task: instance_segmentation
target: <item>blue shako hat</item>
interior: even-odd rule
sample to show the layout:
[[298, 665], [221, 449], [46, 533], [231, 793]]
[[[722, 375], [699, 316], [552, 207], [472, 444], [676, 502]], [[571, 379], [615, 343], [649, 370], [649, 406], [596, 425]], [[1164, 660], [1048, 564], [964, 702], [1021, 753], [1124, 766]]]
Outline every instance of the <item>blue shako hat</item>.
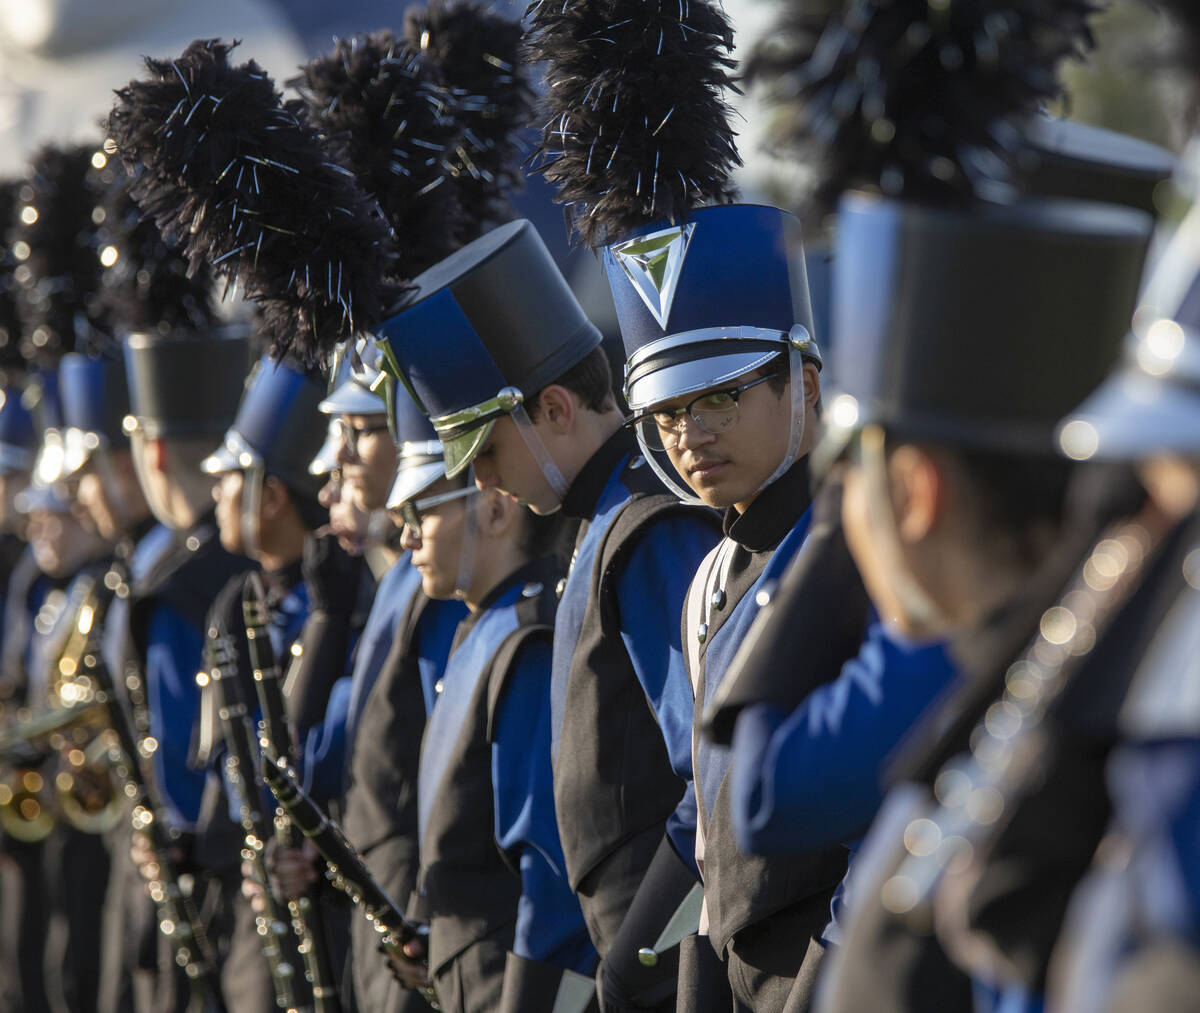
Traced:
[[396, 509], [417, 496], [435, 482], [446, 476], [445, 453], [433, 425], [410, 396], [403, 391], [397, 391], [393, 404], [393, 427], [398, 446], [397, 471], [387, 502], [388, 509]]
[[9, 475], [19, 472], [30, 471], [33, 467], [37, 442], [33, 419], [28, 409], [22, 402], [22, 389], [14, 384], [0, 390], [0, 475]]
[[320, 450], [326, 436], [327, 418], [317, 409], [325, 394], [324, 386], [316, 376], [286, 362], [276, 363], [266, 354], [255, 367], [248, 380], [235, 418], [220, 447], [200, 464], [205, 473], [217, 475], [238, 470], [260, 469], [264, 474], [275, 476], [296, 493], [315, 499], [323, 480], [309, 472], [309, 466]]
[[821, 361], [813, 333], [813, 316], [800, 241], [789, 241], [789, 232], [799, 233], [799, 221], [780, 209], [757, 205], [715, 205], [695, 210], [680, 224], [658, 222], [635, 229], [619, 242], [604, 247], [603, 255], [627, 357], [624, 392], [632, 411], [738, 377], [766, 363], [794, 342], [804, 356], [819, 366]]
[[130, 410], [129, 388], [123, 363], [100, 357], [71, 353], [62, 358], [58, 368], [64, 426], [65, 461], [63, 478], [68, 478], [85, 465], [92, 453], [101, 448], [128, 448], [128, 439], [124, 427], [124, 421]]
[[416, 278], [412, 295], [403, 310], [378, 327], [378, 338], [390, 368], [398, 372], [430, 420], [445, 449], [446, 473], [451, 477], [464, 470], [487, 439], [497, 418], [517, 411], [523, 403], [576, 364], [601, 343], [600, 331], [589, 321], [532, 224], [524, 219], [505, 224], [467, 245]]
[[128, 432], [140, 431], [148, 439], [218, 438], [234, 419], [250, 365], [248, 331], [243, 327], [230, 327], [207, 332], [176, 329], [166, 333], [134, 332], [124, 342], [125, 364], [130, 396], [130, 415], [124, 422]]

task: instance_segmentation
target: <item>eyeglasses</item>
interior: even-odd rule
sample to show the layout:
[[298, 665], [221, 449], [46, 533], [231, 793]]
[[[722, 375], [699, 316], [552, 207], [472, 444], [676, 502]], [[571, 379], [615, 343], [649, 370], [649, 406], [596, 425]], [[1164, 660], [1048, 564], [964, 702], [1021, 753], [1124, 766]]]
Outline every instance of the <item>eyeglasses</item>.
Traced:
[[383, 432], [389, 428], [386, 420], [378, 424], [362, 427], [353, 426], [343, 418], [336, 418], [333, 424], [339, 439], [349, 455], [356, 459], [360, 456], [358, 446], [360, 440], [363, 436]]
[[406, 527], [419, 536], [422, 530], [422, 512], [430, 510], [440, 505], [476, 494], [481, 491], [473, 484], [453, 491], [417, 500], [408, 500], [397, 509]]
[[682, 408], [653, 410], [634, 417], [624, 424], [628, 427], [635, 428], [651, 450], [674, 450], [682, 437], [686, 419], [692, 421], [701, 431], [713, 435], [721, 435], [735, 427], [739, 419], [739, 400], [742, 393], [779, 375], [774, 371], [739, 386], [708, 392], [699, 396]]

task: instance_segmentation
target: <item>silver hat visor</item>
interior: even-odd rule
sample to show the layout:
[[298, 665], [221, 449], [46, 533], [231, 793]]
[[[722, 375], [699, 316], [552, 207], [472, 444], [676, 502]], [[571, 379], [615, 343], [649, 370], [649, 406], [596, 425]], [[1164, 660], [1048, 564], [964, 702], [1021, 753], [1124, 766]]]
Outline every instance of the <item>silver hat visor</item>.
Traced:
[[372, 390], [363, 376], [354, 375], [333, 390], [318, 406], [319, 411], [326, 414], [369, 415], [387, 413], [387, 405], [383, 397]]
[[338, 467], [338, 454], [340, 447], [341, 439], [336, 420], [331, 419], [327, 432], [326, 438], [318, 452], [308, 466], [309, 473], [315, 476], [328, 475]]
[[769, 363], [792, 344], [800, 348], [805, 358], [820, 366], [820, 353], [806, 328], [798, 325], [789, 333], [752, 327], [712, 328], [670, 335], [642, 346], [631, 355], [626, 363], [624, 392], [631, 411], [636, 414], [656, 405], [728, 383]]
[[201, 471], [211, 475], [221, 475], [240, 470], [244, 470], [263, 466], [263, 458], [235, 429], [228, 430], [220, 447], [200, 463]]
[[406, 466], [402, 464], [398, 470], [387, 500], [387, 509], [394, 510], [417, 498], [438, 481], [446, 477], [446, 468], [443, 460], [426, 458], [423, 463], [416, 463]]
[[1132, 340], [1120, 367], [1059, 426], [1057, 437], [1059, 448], [1068, 457], [1077, 460], [1128, 460], [1163, 453], [1195, 456], [1200, 453], [1200, 334], [1190, 333], [1173, 320], [1161, 320], [1149, 326], [1143, 338]]

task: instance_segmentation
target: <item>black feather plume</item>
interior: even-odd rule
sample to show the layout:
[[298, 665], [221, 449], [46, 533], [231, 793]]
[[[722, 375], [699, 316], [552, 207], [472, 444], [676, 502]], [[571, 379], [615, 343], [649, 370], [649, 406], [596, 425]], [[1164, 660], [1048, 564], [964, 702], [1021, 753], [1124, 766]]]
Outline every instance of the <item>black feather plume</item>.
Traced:
[[24, 354], [29, 360], [53, 364], [62, 354], [86, 347], [94, 327], [105, 324], [94, 316], [94, 299], [100, 285], [100, 266], [96, 253], [96, 233], [92, 217], [93, 201], [85, 182], [94, 149], [91, 145], [62, 148], [47, 145], [34, 155], [26, 180], [18, 187], [16, 217], [11, 235]]
[[1200, 125], [1200, 4], [1193, 0], [1161, 0], [1161, 6], [1181, 31], [1172, 33], [1172, 40], [1165, 61], [1168, 66], [1183, 72], [1192, 84], [1190, 115], [1193, 127]]
[[731, 25], [718, 4], [709, 0], [539, 0], [530, 7], [529, 58], [548, 61], [546, 121], [535, 159], [541, 171], [555, 184], [580, 237], [591, 246], [613, 241], [631, 228], [649, 221], [683, 218], [694, 207], [733, 199], [729, 172], [740, 163], [724, 92], [731, 84]]
[[470, 242], [490, 226], [513, 217], [504, 194], [519, 190], [523, 184], [519, 130], [531, 124], [533, 112], [533, 93], [522, 58], [523, 29], [519, 23], [488, 10], [479, 0], [432, 0], [425, 8], [410, 8], [405, 18], [405, 36], [409, 43], [433, 61], [456, 96], [456, 117], [463, 131], [450, 161], [466, 216], [462, 242]]
[[[94, 199], [93, 219], [97, 229], [97, 254], [103, 271], [96, 302], [113, 324], [114, 338], [125, 332], [168, 333], [174, 329], [201, 330], [216, 325], [211, 273], [205, 263], [189, 274], [189, 263], [174, 243], [166, 240], [153, 220], [143, 213], [130, 192], [138, 176], [129, 176], [118, 164], [115, 144], [110, 141], [94, 154], [87, 180]], [[139, 166], [138, 175], [148, 171]]]
[[292, 83], [307, 105], [308, 116], [339, 153], [339, 160], [355, 172], [360, 184], [376, 198], [395, 236], [395, 253], [389, 271], [402, 280], [410, 279], [454, 251], [462, 212], [447, 162], [461, 133], [452, 111], [452, 98], [444, 88], [438, 72], [420, 54], [385, 30], [338, 41], [333, 51], [310, 62]]
[[747, 78], [766, 84], [772, 97], [785, 105], [773, 136], [777, 146], [817, 163], [821, 199], [854, 185], [877, 187], [885, 193], [919, 199], [967, 198], [1006, 178], [1025, 152], [1018, 121], [1060, 92], [1057, 67], [1063, 59], [1080, 55], [1093, 44], [1087, 19], [1097, 8], [1088, 0], [960, 0], [936, 4], [926, 0], [803, 0], [787, 8], [779, 25], [758, 48], [747, 65]]
[[22, 326], [18, 310], [17, 284], [14, 275], [17, 264], [12, 252], [12, 235], [18, 209], [17, 195], [20, 185], [17, 181], [1, 181], [0, 186], [0, 371], [24, 368], [25, 362], [20, 346]]
[[177, 238], [194, 268], [205, 258], [218, 274], [241, 285], [246, 296], [260, 304], [263, 323], [275, 357], [291, 353], [306, 362], [316, 361], [358, 329], [379, 319], [381, 308], [394, 300], [385, 283], [391, 240], [372, 200], [358, 187], [351, 172], [335, 162], [322, 147], [318, 133], [282, 102], [273, 82], [252, 60], [236, 68], [229, 65], [230, 44], [210, 40], [193, 42], [178, 60], [146, 60], [149, 76], [120, 89], [108, 126], [126, 164], [146, 167], [131, 192], [168, 238]]

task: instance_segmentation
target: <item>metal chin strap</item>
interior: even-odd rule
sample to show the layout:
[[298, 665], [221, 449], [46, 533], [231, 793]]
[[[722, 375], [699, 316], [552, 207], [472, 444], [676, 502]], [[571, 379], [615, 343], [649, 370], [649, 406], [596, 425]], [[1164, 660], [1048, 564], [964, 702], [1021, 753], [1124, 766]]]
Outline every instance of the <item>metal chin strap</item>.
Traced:
[[241, 510], [240, 523], [243, 553], [250, 558], [257, 559], [260, 548], [260, 515], [265, 474], [264, 467], [256, 464], [242, 469], [243, 481], [241, 496]]
[[525, 444], [560, 504], [568, 489], [568, 484], [537, 432], [522, 403], [518, 403], [510, 413]]
[[[479, 494], [467, 496], [463, 505], [464, 509], [462, 537], [460, 541], [458, 569], [455, 586], [455, 598], [465, 601], [473, 575], [478, 537], [478, 525], [476, 513], [476, 505], [480, 500]], [[467, 474], [468, 488], [475, 488], [474, 468], [470, 467]]]

